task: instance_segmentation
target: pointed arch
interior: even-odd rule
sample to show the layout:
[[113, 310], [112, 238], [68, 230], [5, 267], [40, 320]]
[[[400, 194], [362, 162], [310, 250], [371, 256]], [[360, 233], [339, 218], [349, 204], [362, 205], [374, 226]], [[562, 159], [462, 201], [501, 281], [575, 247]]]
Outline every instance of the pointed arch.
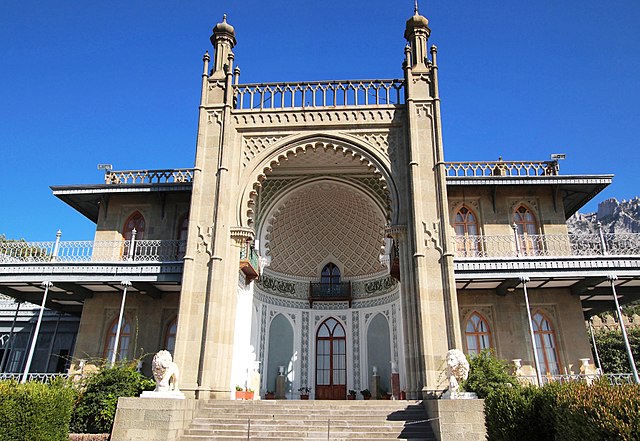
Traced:
[[173, 319], [168, 322], [165, 328], [163, 349], [169, 351], [172, 355], [174, 354], [176, 338], [177, 330], [177, 316], [174, 316]]
[[541, 365], [542, 375], [549, 374], [555, 375], [560, 373], [561, 368], [555, 330], [551, 321], [544, 311], [540, 310], [535, 310], [532, 317], [536, 350], [538, 355], [539, 361]]
[[176, 237], [179, 242], [177, 248], [176, 256], [178, 260], [181, 260], [184, 256], [186, 252], [186, 245], [188, 237], [188, 224], [189, 220], [188, 213], [184, 213], [179, 219], [176, 230]]
[[[125, 317], [123, 320], [119, 338], [117, 359], [124, 360], [128, 358], [131, 335], [131, 328], [129, 320]], [[103, 354], [103, 359], [110, 360], [114, 351], [118, 322], [118, 317], [110, 323], [105, 339], [105, 342]]]
[[461, 205], [453, 216], [453, 223], [456, 239], [456, 255], [462, 257], [476, 257], [482, 250], [482, 245], [480, 241], [478, 218], [474, 211], [466, 205]]
[[333, 317], [329, 317], [321, 323], [316, 332], [316, 399], [346, 399], [346, 334], [345, 329], [339, 321]]
[[341, 277], [341, 273], [340, 269], [337, 265], [332, 262], [328, 262], [323, 268], [320, 275], [321, 283], [331, 285], [336, 285], [340, 283]]
[[476, 355], [485, 349], [490, 349], [492, 346], [491, 329], [487, 319], [477, 311], [473, 311], [468, 317], [465, 323], [465, 341], [467, 353], [470, 354]]
[[391, 225], [398, 222], [400, 199], [396, 184], [392, 177], [390, 160], [357, 139], [349, 139], [327, 134], [315, 134], [296, 137], [287, 137], [275, 143], [268, 149], [256, 156], [251, 168], [246, 170], [243, 174], [242, 181], [245, 183], [238, 200], [238, 225], [253, 227], [255, 222], [258, 190], [269, 173], [276, 167], [294, 157], [317, 151], [332, 151], [337, 154], [352, 157], [370, 170], [372, 175], [380, 181], [387, 195], [389, 206], [387, 216]]
[[513, 216], [513, 222], [516, 227], [517, 233], [520, 239], [520, 245], [521, 253], [525, 255], [537, 255], [541, 248], [539, 232], [539, 226], [536, 215], [529, 207], [524, 204], [520, 204], [514, 211]]
[[146, 223], [144, 216], [140, 212], [136, 210], [128, 217], [123, 226], [122, 235], [125, 240], [130, 240], [134, 229], [136, 230], [136, 240], [140, 240], [144, 238]]

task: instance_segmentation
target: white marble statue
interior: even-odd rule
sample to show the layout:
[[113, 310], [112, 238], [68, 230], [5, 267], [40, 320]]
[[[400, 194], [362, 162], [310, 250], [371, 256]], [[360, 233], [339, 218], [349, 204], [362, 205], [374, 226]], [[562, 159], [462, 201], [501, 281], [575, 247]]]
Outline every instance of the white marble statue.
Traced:
[[452, 349], [447, 352], [446, 359], [449, 378], [449, 392], [453, 395], [459, 392], [460, 387], [459, 382], [467, 379], [468, 377], [470, 367], [465, 355], [463, 352], [457, 349]]
[[156, 388], [154, 392], [179, 392], [178, 384], [179, 372], [177, 365], [172, 359], [171, 353], [165, 350], [160, 350], [154, 357], [152, 363], [152, 370], [156, 383]]

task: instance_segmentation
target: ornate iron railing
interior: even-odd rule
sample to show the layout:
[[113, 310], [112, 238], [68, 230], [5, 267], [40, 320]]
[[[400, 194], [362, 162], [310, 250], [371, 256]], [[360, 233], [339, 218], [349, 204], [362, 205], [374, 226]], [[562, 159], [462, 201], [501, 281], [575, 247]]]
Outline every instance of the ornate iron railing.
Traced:
[[532, 256], [533, 257], [560, 257], [567, 256], [640, 255], [640, 233], [608, 233], [572, 234], [520, 235], [515, 233], [511, 235], [476, 235], [454, 236], [452, 240], [457, 258], [487, 258]]
[[38, 242], [12, 241], [0, 243], [0, 264], [12, 264], [60, 262], [66, 263], [83, 262], [121, 262], [125, 261], [138, 262], [153, 262], [176, 261], [182, 258], [186, 241], [172, 240], [116, 240], [112, 241], [72, 241]]
[[313, 306], [313, 302], [320, 301], [348, 301], [351, 305], [352, 297], [351, 282], [333, 283], [318, 283], [310, 282], [309, 287], [309, 301], [312, 308]]
[[261, 109], [305, 108], [326, 107], [357, 106], [390, 105], [404, 104], [404, 80], [398, 79], [389, 80], [356, 80], [305, 82], [249, 84], [234, 85], [234, 108], [239, 109]]
[[246, 246], [241, 248], [240, 255], [240, 259], [248, 261], [249, 263], [256, 271], [259, 270], [259, 256], [257, 252], [254, 247], [250, 246]]
[[105, 174], [105, 184], [136, 184], [181, 183], [188, 183], [193, 181], [193, 169], [164, 169], [162, 170], [135, 170], [107, 171]]
[[558, 175], [559, 170], [558, 161], [504, 161], [473, 162], [445, 162], [445, 168], [448, 176], [465, 176], [469, 177], [492, 176], [547, 176]]
[[[68, 374], [64, 373], [28, 373], [27, 376], [27, 381], [37, 381], [46, 383], [51, 381], [57, 378], [68, 378]], [[0, 373], [0, 381], [5, 381], [10, 380], [17, 381], [21, 381], [24, 373]]]

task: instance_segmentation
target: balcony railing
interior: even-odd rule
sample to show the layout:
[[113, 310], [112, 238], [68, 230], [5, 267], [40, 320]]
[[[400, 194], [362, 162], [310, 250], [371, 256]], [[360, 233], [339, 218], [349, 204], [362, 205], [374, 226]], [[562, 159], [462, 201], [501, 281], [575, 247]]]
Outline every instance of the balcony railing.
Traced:
[[476, 162], [447, 162], [445, 165], [447, 176], [458, 177], [504, 176], [549, 176], [558, 175], [559, 169], [558, 162], [554, 160], [550, 161], [500, 161]]
[[135, 170], [107, 171], [105, 174], [105, 184], [153, 184], [176, 183], [189, 183], [193, 181], [193, 169], [165, 169], [163, 170]]
[[333, 283], [317, 283], [311, 282], [309, 285], [309, 302], [311, 307], [313, 307], [313, 303], [317, 301], [345, 301], [349, 302], [349, 307], [351, 307], [352, 295], [351, 282]]
[[259, 110], [270, 109], [331, 107], [354, 106], [391, 105], [404, 104], [404, 81], [400, 79], [392, 79], [390, 80], [355, 80], [281, 83], [246, 84], [234, 86], [235, 109]]
[[[632, 373], [609, 373], [605, 374], [559, 374], [542, 376], [542, 384], [557, 383], [582, 382], [591, 383], [598, 380], [604, 380], [614, 386], [633, 384], [635, 383], [634, 377]], [[525, 375], [521, 375], [516, 378], [521, 379], [526, 383], [534, 385], [538, 383], [536, 376]]]
[[[61, 378], [65, 379], [69, 376], [65, 373], [28, 373], [27, 376], [27, 381], [35, 381], [47, 383], [57, 378]], [[24, 374], [22, 373], [0, 373], [0, 381], [8, 381], [6, 380], [20, 381]]]
[[569, 234], [523, 235], [518, 234], [486, 236], [478, 235], [454, 236], [452, 239], [456, 257], [461, 258], [483, 258], [522, 257], [526, 256], [539, 257], [586, 256], [600, 256], [609, 255], [620, 256], [629, 255], [636, 256], [640, 255], [640, 233], [593, 233], [591, 234]]
[[64, 241], [42, 242], [10, 241], [0, 242], [0, 264], [48, 263], [53, 262], [71, 263], [92, 262], [160, 262], [181, 260], [184, 255], [186, 241], [174, 240], [115, 240], [113, 241]]
[[248, 283], [255, 279], [259, 277], [259, 256], [255, 248], [247, 243], [247, 245], [241, 248], [240, 255], [240, 270], [245, 274], [246, 278], [246, 283]]

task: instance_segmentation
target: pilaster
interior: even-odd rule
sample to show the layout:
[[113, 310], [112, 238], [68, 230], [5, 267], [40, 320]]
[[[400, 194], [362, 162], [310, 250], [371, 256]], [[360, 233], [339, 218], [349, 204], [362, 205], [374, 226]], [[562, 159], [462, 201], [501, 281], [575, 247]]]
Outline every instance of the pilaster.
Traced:
[[[407, 120], [407, 163], [408, 181], [407, 204], [409, 208], [408, 233], [408, 256], [401, 265], [409, 265], [409, 280], [403, 280], [409, 323], [415, 323], [416, 328], [409, 337], [408, 346], [417, 346], [417, 355], [415, 348], [410, 350], [408, 357], [417, 357], [411, 363], [413, 371], [417, 377], [416, 386], [421, 385], [424, 393], [432, 392], [444, 388], [440, 372], [447, 349], [460, 347], [461, 343], [453, 269], [453, 256], [450, 252], [447, 238], [449, 227], [446, 187], [443, 158], [439, 111], [439, 99], [437, 95], [437, 65], [426, 58], [429, 31], [426, 18], [419, 16], [417, 12], [408, 22], [405, 37], [410, 41], [405, 69]], [[410, 311], [412, 304], [416, 311]]]

